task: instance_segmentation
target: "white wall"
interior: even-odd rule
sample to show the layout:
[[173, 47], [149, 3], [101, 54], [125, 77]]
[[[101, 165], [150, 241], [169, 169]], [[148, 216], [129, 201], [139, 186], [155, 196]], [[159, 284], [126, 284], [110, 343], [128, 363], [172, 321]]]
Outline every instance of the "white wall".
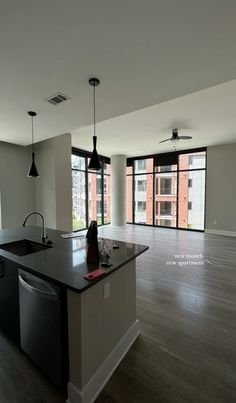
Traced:
[[[56, 228], [56, 211], [55, 204], [56, 206], [55, 189], [55, 178], [54, 155], [54, 139], [49, 139], [36, 144], [35, 147], [35, 160], [38, 171], [40, 176], [36, 179], [35, 192], [36, 199], [35, 208], [36, 210], [42, 212], [45, 216], [46, 226], [49, 228]], [[40, 222], [37, 218], [37, 223], [39, 226]]]
[[[133, 260], [110, 275], [108, 279], [106, 278], [102, 280], [94, 287], [89, 288], [86, 292], [79, 294], [69, 290], [67, 295], [68, 303], [68, 330], [69, 340], [70, 382], [83, 393], [89, 387], [89, 383], [93, 383], [93, 377], [96, 377], [106, 362], [113, 353], [119, 343], [126, 335], [128, 331], [136, 322], [136, 267], [135, 260]], [[106, 300], [104, 297], [104, 286], [109, 282], [110, 284], [110, 295]], [[95, 401], [91, 399], [85, 401]]]
[[65, 134], [41, 142], [36, 144], [35, 148], [36, 160], [36, 165], [38, 169], [40, 177], [36, 180], [36, 210], [41, 211], [45, 216], [47, 227], [61, 230], [72, 231], [72, 190], [71, 167], [71, 138], [70, 134]]
[[35, 193], [34, 188], [35, 178], [28, 178], [27, 175], [31, 162], [31, 147], [26, 147], [18, 146], [0, 141], [0, 198], [1, 216], [2, 228], [7, 228], [21, 226], [25, 215], [35, 207]]
[[68, 231], [72, 231], [72, 181], [71, 158], [71, 134], [66, 134], [55, 138], [55, 173], [56, 195], [56, 215], [57, 229], [60, 229]]
[[122, 226], [126, 224], [126, 155], [112, 155], [111, 158], [111, 224], [115, 226]]
[[217, 233], [224, 233], [230, 235], [236, 235], [236, 208], [235, 210], [236, 202], [236, 144], [225, 145], [209, 147], [207, 151], [207, 171], [206, 194], [206, 232]]

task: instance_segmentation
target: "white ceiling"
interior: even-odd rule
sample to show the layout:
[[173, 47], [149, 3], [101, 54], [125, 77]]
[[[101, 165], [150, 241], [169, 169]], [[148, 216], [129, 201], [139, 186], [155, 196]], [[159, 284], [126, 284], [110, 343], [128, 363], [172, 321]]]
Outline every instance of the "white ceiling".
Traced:
[[[124, 154], [128, 156], [132, 156], [145, 155], [173, 151], [174, 147], [173, 142], [167, 142], [159, 144], [160, 141], [171, 137], [171, 132], [173, 128], [179, 128], [179, 135], [189, 135], [193, 137], [191, 140], [179, 140], [175, 147], [180, 150], [199, 147], [236, 142], [236, 115], [235, 111], [236, 99], [236, 80], [203, 90], [169, 101], [140, 110], [98, 123], [96, 129], [98, 140], [98, 153], [109, 156], [113, 154]], [[72, 143], [76, 147], [91, 151], [92, 145], [92, 140], [93, 126], [88, 126], [75, 131], [72, 136]]]
[[[37, 141], [68, 132], [73, 132], [90, 124], [92, 120], [91, 89], [88, 84], [88, 78], [94, 75], [101, 79], [101, 85], [97, 90], [97, 119], [103, 121], [160, 103], [168, 105], [166, 101], [232, 80], [236, 77], [236, 55], [235, 48], [236, 26], [235, 22], [236, 8], [236, 0], [200, 0], [196, 1], [182, 0], [112, 0], [42, 0], [38, 1], [24, 0], [17, 2], [2, 0], [0, 18], [0, 53], [1, 57], [0, 80], [1, 87], [0, 110], [0, 140], [25, 145], [29, 144], [31, 139], [28, 110], [34, 110], [39, 113], [35, 121], [35, 137]], [[152, 138], [147, 131], [142, 135], [145, 140], [142, 147], [139, 141], [133, 143], [133, 133], [126, 130], [133, 127], [130, 122], [126, 129], [125, 122], [122, 127], [125, 132], [127, 154], [143, 153], [147, 143], [149, 148], [154, 147]], [[159, 131], [173, 126], [177, 114], [165, 113], [166, 119], [155, 127], [153, 115], [150, 122], [150, 132]], [[99, 139], [99, 147], [110, 154], [119, 150], [116, 146], [114, 151], [114, 134], [121, 131], [113, 127], [113, 136], [104, 135], [104, 139]], [[67, 95], [72, 99], [58, 106], [49, 105], [43, 100], [59, 91]], [[198, 129], [184, 108], [183, 116], [177, 113], [178, 125], [187, 125], [191, 130]], [[76, 144], [80, 147], [90, 148], [85, 132], [82, 128]], [[206, 141], [210, 134], [206, 126], [204, 137]], [[225, 112], [229, 107], [222, 104], [222, 108]], [[105, 126], [112, 123], [104, 122]]]

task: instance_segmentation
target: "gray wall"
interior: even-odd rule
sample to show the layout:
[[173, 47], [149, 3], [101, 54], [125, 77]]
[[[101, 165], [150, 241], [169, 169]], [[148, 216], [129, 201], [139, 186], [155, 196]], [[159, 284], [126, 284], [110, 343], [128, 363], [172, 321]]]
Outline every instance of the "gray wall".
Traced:
[[21, 226], [25, 215], [30, 211], [34, 209], [35, 203], [35, 196], [34, 185], [35, 179], [26, 177], [31, 163], [31, 148], [18, 146], [3, 142], [0, 142], [0, 190], [1, 216], [2, 228], [7, 228]]
[[36, 210], [40, 211], [45, 214], [46, 223], [46, 227], [69, 231], [72, 229], [72, 190], [71, 167], [71, 138], [70, 134], [65, 134], [41, 142], [36, 144], [35, 150], [36, 156], [36, 163], [40, 176], [36, 182]]
[[[29, 212], [36, 209], [44, 213], [47, 227], [70, 231], [72, 228], [72, 190], [71, 167], [71, 137], [69, 133], [35, 144], [35, 151], [36, 165], [39, 172], [39, 178], [28, 178], [27, 175], [31, 162], [31, 147], [23, 147], [3, 142], [0, 142], [0, 228], [7, 228], [21, 226], [25, 215]], [[36, 223], [41, 225], [41, 222], [33, 217], [31, 217], [28, 223], [33, 225]]]
[[225, 145], [209, 147], [207, 153], [207, 174], [206, 197], [206, 232], [213, 232], [217, 233], [224, 232], [228, 232], [236, 235], [236, 211], [235, 207], [236, 205], [236, 144]]

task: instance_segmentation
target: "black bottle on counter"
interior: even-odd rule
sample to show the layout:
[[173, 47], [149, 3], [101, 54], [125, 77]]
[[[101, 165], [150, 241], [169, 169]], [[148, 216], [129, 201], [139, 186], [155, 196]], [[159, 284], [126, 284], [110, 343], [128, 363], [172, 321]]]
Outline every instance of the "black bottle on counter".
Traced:
[[91, 221], [91, 222], [86, 235], [88, 245], [87, 254], [87, 263], [98, 263], [99, 261], [99, 254], [98, 241], [98, 237], [97, 222], [95, 221]]

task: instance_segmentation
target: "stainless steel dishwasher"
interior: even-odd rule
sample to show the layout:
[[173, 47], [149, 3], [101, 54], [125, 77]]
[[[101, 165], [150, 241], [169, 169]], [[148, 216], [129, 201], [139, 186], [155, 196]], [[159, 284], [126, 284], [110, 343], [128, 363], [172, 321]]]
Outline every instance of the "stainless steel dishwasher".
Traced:
[[63, 375], [62, 328], [61, 303], [61, 295], [60, 288], [29, 273], [19, 268], [19, 285], [20, 307], [20, 327], [21, 347], [23, 350], [60, 389], [63, 389], [64, 376]]

